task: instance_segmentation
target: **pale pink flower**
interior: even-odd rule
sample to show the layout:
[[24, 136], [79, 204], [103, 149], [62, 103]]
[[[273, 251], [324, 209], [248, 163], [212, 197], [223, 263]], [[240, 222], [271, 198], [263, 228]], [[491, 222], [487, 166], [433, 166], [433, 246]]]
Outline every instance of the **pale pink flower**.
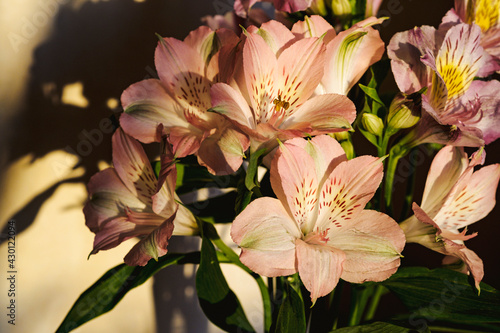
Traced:
[[165, 155], [163, 161], [165, 166], [159, 182], [156, 178], [151, 165], [141, 145], [118, 128], [112, 138], [113, 150], [113, 162], [114, 168], [109, 168], [98, 173], [92, 177], [88, 185], [89, 199], [84, 208], [86, 223], [90, 230], [96, 234], [92, 254], [115, 247], [127, 239], [134, 237], [142, 237], [141, 241], [135, 245], [125, 257], [125, 263], [132, 266], [137, 265], [143, 266], [152, 258], [156, 259], [167, 253], [168, 241], [172, 235], [192, 235], [197, 233], [197, 226], [193, 215], [185, 208], [177, 204], [175, 195], [176, 169], [172, 161], [173, 156]]
[[443, 24], [439, 30], [426, 26], [395, 34], [388, 46], [388, 51], [394, 76], [401, 91], [409, 95], [427, 87], [427, 91], [422, 97], [423, 114], [421, 123], [417, 126], [411, 139], [419, 143], [432, 142], [462, 146], [480, 146], [493, 141], [498, 137], [500, 102], [497, 94], [500, 84], [497, 80], [485, 81], [473, 80], [477, 76], [482, 76], [491, 71], [486, 62], [488, 56], [480, 45], [480, 29], [477, 25], [457, 24], [450, 27]]
[[324, 41], [326, 45], [325, 60], [325, 68], [323, 77], [320, 83], [316, 89], [316, 94], [334, 93], [346, 95], [350, 90], [359, 80], [369, 67], [381, 59], [385, 49], [384, 43], [381, 39], [378, 31], [372, 28], [373, 25], [382, 23], [384, 19], [378, 19], [374, 17], [369, 18], [357, 23], [350, 28], [336, 35], [335, 29], [323, 18], [317, 15], [306, 17], [304, 21], [299, 21], [293, 26], [292, 31], [297, 38], [316, 37], [320, 37], [324, 35]]
[[242, 249], [240, 260], [256, 273], [269, 277], [290, 275], [298, 272], [305, 286], [311, 293], [312, 301], [331, 292], [340, 279], [355, 283], [362, 283], [366, 281], [382, 281], [395, 273], [400, 263], [400, 255], [405, 243], [403, 231], [393, 219], [382, 213], [364, 208], [379, 186], [383, 175], [381, 159], [370, 156], [362, 156], [348, 161], [339, 143], [328, 135], [321, 135], [309, 140], [297, 138], [285, 142], [279, 149], [273, 160], [271, 170], [271, 184], [277, 198], [263, 197], [251, 202], [234, 220], [231, 231], [232, 238]]
[[251, 151], [263, 148], [272, 148], [277, 145], [276, 137], [283, 141], [295, 137], [348, 130], [356, 115], [355, 106], [347, 97], [336, 94], [326, 94], [310, 98], [323, 76], [325, 47], [319, 38], [305, 38], [294, 42], [294, 35], [285, 27], [274, 20], [263, 25], [263, 29], [249, 28], [245, 35], [244, 45], [240, 56], [235, 57], [235, 69], [227, 83], [217, 83], [211, 87], [212, 110], [226, 117], [251, 138]]
[[[323, 1], [321, 0], [263, 0], [269, 2], [273, 2], [274, 6], [276, 10], [291, 13], [305, 10], [318, 1]], [[237, 15], [241, 17], [246, 18], [250, 10], [254, 4], [262, 0], [235, 0], [234, 5], [234, 10]]]
[[474, 154], [469, 162], [466, 154], [461, 147], [447, 146], [438, 152], [432, 163], [427, 179], [422, 200], [420, 207], [414, 203], [413, 208], [415, 214], [400, 224], [406, 234], [407, 242], [418, 243], [440, 253], [453, 256], [462, 260], [474, 278], [478, 287], [483, 275], [483, 265], [481, 259], [472, 251], [466, 248], [462, 241], [472, 238], [478, 234], [465, 235], [467, 226], [485, 217], [495, 207], [495, 195], [500, 176], [500, 165], [496, 164], [484, 167], [474, 172], [474, 167], [479, 164], [483, 164], [485, 156], [483, 149]]
[[[160, 79], [149, 79], [133, 84], [123, 92], [121, 99], [125, 112], [120, 119], [121, 125], [126, 132], [142, 142], [147, 143], [160, 140], [162, 135], [167, 135], [177, 158], [196, 153], [200, 164], [206, 166], [210, 172], [218, 174], [229, 174], [237, 170], [241, 164], [245, 152], [249, 145], [249, 139], [221, 116], [207, 111], [211, 106], [210, 86], [219, 79], [218, 52], [219, 46], [238, 42], [236, 35], [227, 29], [214, 32], [207, 27], [200, 27], [182, 41], [172, 38], [165, 38], [160, 40], [155, 53], [155, 64]], [[160, 125], [163, 132], [158, 135], [157, 131]]]

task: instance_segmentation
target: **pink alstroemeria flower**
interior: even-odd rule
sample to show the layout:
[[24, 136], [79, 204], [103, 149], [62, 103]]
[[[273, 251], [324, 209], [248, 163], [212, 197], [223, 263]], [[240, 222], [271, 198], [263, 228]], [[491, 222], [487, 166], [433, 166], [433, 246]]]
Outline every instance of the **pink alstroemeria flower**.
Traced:
[[234, 220], [231, 231], [232, 238], [242, 249], [240, 260], [254, 272], [268, 277], [283, 276], [298, 273], [305, 286], [311, 293], [312, 301], [331, 292], [341, 278], [354, 283], [385, 280], [395, 272], [400, 264], [400, 255], [405, 243], [404, 233], [393, 219], [382, 213], [364, 208], [379, 186], [383, 175], [381, 159], [370, 156], [362, 156], [348, 161], [339, 143], [328, 135], [321, 135], [309, 140], [297, 138], [285, 142], [278, 150], [273, 160], [271, 170], [271, 184], [277, 198], [263, 197], [251, 202]]
[[346, 95], [350, 90], [359, 80], [369, 67], [381, 59], [385, 49], [384, 44], [377, 30], [373, 29], [372, 26], [383, 22], [385, 20], [371, 17], [355, 24], [350, 28], [336, 35], [335, 29], [322, 17], [317, 15], [309, 17], [306, 16], [304, 21], [300, 21], [294, 24], [292, 31], [297, 38], [314, 37], [320, 37], [324, 35], [324, 41], [326, 45], [325, 62], [325, 68], [323, 77], [319, 85], [316, 90], [316, 94], [334, 93]]
[[414, 203], [413, 208], [415, 214], [400, 224], [406, 234], [407, 242], [418, 243], [440, 253], [461, 259], [475, 279], [477, 289], [484, 274], [482, 261], [474, 252], [465, 247], [462, 242], [473, 237], [478, 234], [466, 235], [466, 227], [473, 223], [482, 219], [495, 207], [495, 195], [500, 176], [500, 164], [489, 165], [477, 171], [473, 170], [476, 165], [484, 163], [485, 154], [483, 149], [475, 153], [469, 162], [466, 154], [461, 147], [447, 146], [439, 151], [432, 163], [425, 186], [421, 207]]
[[422, 96], [422, 105], [424, 112], [421, 122], [414, 131], [412, 140], [418, 143], [432, 142], [460, 146], [481, 146], [499, 138], [500, 102], [498, 97], [499, 81], [485, 81], [473, 80], [477, 76], [483, 76], [490, 71], [490, 66], [484, 61], [489, 56], [480, 45], [481, 30], [477, 25], [457, 24], [450, 27], [443, 23], [439, 30], [426, 26], [395, 34], [388, 45], [388, 52], [394, 76], [401, 91], [408, 94], [412, 94], [424, 88], [428, 88], [426, 93]]
[[125, 112], [120, 119], [121, 125], [126, 132], [144, 143], [159, 141], [162, 137], [157, 132], [159, 125], [163, 130], [163, 135], [167, 135], [177, 158], [196, 153], [200, 164], [206, 166], [210, 172], [217, 174], [229, 174], [237, 170], [240, 166], [246, 150], [249, 146], [248, 138], [223, 117], [215, 113], [206, 112], [211, 107], [210, 86], [218, 80], [219, 72], [217, 51], [220, 46], [237, 42], [236, 34], [226, 29], [214, 32], [207, 27], [201, 27], [189, 34], [183, 42], [173, 38], [165, 38], [160, 40], [155, 53], [155, 64], [160, 79], [149, 79], [133, 84], [123, 92], [121, 99]]
[[[293, 42], [294, 36], [282, 25], [274, 20], [263, 25], [263, 29], [251, 28], [246, 33], [242, 52], [240, 71], [237, 67], [232, 80], [229, 84], [219, 83], [213, 85], [210, 92], [212, 99], [212, 110], [225, 116], [251, 138], [251, 152], [263, 148], [272, 148], [277, 145], [276, 137], [283, 141], [295, 137], [343, 131], [349, 129], [356, 116], [355, 106], [347, 97], [336, 94], [326, 94], [310, 98], [323, 76], [325, 47], [323, 42], [317, 38], [306, 38]], [[278, 35], [276, 31], [287, 31], [288, 33]]]
[[[197, 224], [191, 212], [176, 202], [175, 186], [176, 180], [176, 171], [174, 163], [164, 170], [163, 182], [159, 183], [142, 147], [137, 141], [118, 129], [113, 136], [112, 140], [113, 148], [113, 162], [114, 168], [109, 168], [94, 175], [88, 185], [89, 199], [84, 208], [86, 223], [90, 230], [96, 234], [92, 254], [115, 247], [127, 239], [140, 236], [142, 240], [133, 247], [124, 259], [126, 264], [133, 266], [137, 265], [144, 266], [152, 258], [156, 259], [167, 253], [168, 241], [172, 235], [192, 235], [197, 233]], [[172, 161], [173, 156], [164, 156], [165, 162]]]
[[[318, 1], [323, 1], [321, 0], [263, 0], [269, 2], [273, 2], [276, 10], [291, 13], [305, 10]], [[252, 6], [256, 3], [262, 0], [235, 0], [234, 5], [234, 10], [237, 15], [241, 17], [246, 18]]]
[[[481, 45], [493, 58], [497, 65], [500, 64], [500, 0], [455, 0], [455, 9], [451, 9], [446, 15], [443, 21], [449, 23], [458, 23], [477, 24], [481, 29]], [[497, 71], [500, 69], [497, 67]]]

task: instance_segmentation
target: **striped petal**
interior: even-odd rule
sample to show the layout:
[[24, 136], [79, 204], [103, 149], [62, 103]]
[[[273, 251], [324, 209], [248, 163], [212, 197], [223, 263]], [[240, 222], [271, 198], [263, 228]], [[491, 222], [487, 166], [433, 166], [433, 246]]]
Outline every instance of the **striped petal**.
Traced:
[[375, 193], [382, 179], [383, 173], [383, 166], [381, 159], [370, 156], [361, 156], [354, 159], [341, 163], [336, 167], [322, 186], [319, 196], [319, 205], [318, 220], [315, 226], [321, 231], [330, 230], [334, 228], [341, 228], [345, 225], [349, 225], [351, 220], [362, 210]]
[[289, 211], [290, 214], [295, 220], [304, 234], [306, 234], [312, 230], [316, 220], [318, 192], [318, 178], [317, 178], [315, 162], [305, 149], [299, 146], [293, 144], [293, 139], [280, 147], [273, 160], [271, 171], [271, 181], [272, 187], [278, 198]]
[[299, 275], [306, 289], [310, 291], [313, 305], [317, 298], [324, 296], [331, 292], [338, 283], [342, 272], [342, 268], [346, 255], [340, 250], [325, 245], [309, 244], [298, 238], [296, 242], [297, 255], [297, 259]]
[[449, 194], [446, 201], [439, 212], [433, 219], [442, 229], [458, 232], [458, 230], [482, 219], [494, 208], [496, 202], [495, 199], [496, 191], [500, 177], [500, 165], [496, 164], [481, 168], [480, 170], [473, 172], [473, 167], [469, 167], [462, 175], [454, 187]]
[[271, 110], [273, 105], [273, 101], [276, 97], [275, 84], [276, 79], [275, 74], [276, 66], [277, 62], [276, 57], [271, 49], [261, 36], [256, 34], [248, 33], [243, 50], [243, 62], [246, 86], [248, 93], [249, 91], [250, 101], [254, 114], [257, 123], [262, 122], [267, 122], [271, 117]]
[[156, 185], [157, 181], [154, 172], [141, 144], [126, 134], [121, 129], [117, 129], [112, 138], [113, 154], [113, 165], [118, 175], [130, 192], [149, 207], [152, 207], [152, 197], [157, 192]]

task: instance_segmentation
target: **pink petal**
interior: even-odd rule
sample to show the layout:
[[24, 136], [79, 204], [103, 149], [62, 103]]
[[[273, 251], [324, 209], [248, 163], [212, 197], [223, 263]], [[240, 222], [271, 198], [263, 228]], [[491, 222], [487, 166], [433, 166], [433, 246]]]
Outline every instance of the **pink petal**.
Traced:
[[[151, 225], [139, 226], [135, 223], [128, 221], [128, 217], [121, 216], [109, 220], [102, 224], [102, 227], [94, 232], [96, 234], [94, 240], [93, 248], [91, 254], [95, 254], [102, 250], [107, 250], [117, 246], [128, 239], [138, 236], [143, 236], [148, 234], [156, 227]], [[159, 219], [151, 219], [151, 224], [156, 223]]]
[[313, 305], [317, 298], [324, 296], [331, 292], [337, 284], [342, 273], [342, 268], [344, 260], [346, 256], [342, 251], [331, 247], [313, 244], [309, 244], [300, 239], [296, 239], [297, 258], [299, 275], [307, 290], [311, 291], [311, 298]]
[[305, 102], [312, 94], [318, 85], [323, 75], [324, 70], [325, 52], [325, 47], [322, 41], [316, 38], [305, 38], [294, 43], [283, 51], [278, 59], [277, 70], [278, 77], [277, 82], [278, 89], [273, 99], [280, 97], [281, 100], [289, 102], [289, 111], [291, 111]]
[[207, 121], [205, 111], [209, 109], [211, 105], [209, 92], [210, 88], [210, 83], [205, 76], [205, 70], [206, 66], [205, 61], [197, 51], [186, 43], [173, 38], [165, 38], [159, 41], [155, 54], [155, 63], [158, 74], [162, 83], [166, 89], [172, 96], [183, 108], [187, 114], [186, 118], [194, 116], [203, 120]]
[[312, 157], [315, 163], [316, 173], [320, 180], [320, 187], [333, 170], [335, 168], [342, 162], [347, 161], [347, 158], [343, 149], [339, 143], [333, 137], [326, 135], [318, 135], [309, 140], [297, 138], [286, 141], [286, 145], [294, 145], [303, 149]]
[[416, 31], [410, 30], [394, 34], [387, 48], [387, 53], [391, 61], [392, 71], [397, 84], [400, 90], [408, 94], [414, 93], [427, 86], [430, 79], [429, 73], [429, 69], [420, 61], [421, 53], [416, 42], [416, 38], [415, 37]]
[[292, 113], [279, 127], [285, 130], [297, 130], [310, 135], [314, 135], [330, 133], [349, 129], [356, 116], [356, 109], [354, 104], [350, 99], [345, 96], [336, 94], [325, 94], [312, 97]]
[[349, 224], [349, 220], [356, 218], [357, 215], [374, 195], [383, 177], [383, 166], [381, 159], [370, 156], [362, 156], [339, 164], [333, 171], [323, 185], [319, 197], [319, 206], [318, 219], [315, 225], [321, 230], [325, 230], [341, 227], [345, 224]]
[[273, 20], [267, 22], [262, 24], [260, 28], [253, 27], [255, 26], [249, 27], [248, 32], [255, 33], [263, 37], [263, 38], [277, 56], [279, 56], [283, 50], [287, 47], [294, 38], [294, 36], [290, 30], [280, 22]]
[[182, 108], [171, 97], [167, 92], [159, 80], [153, 79], [149, 79], [134, 84], [127, 88], [122, 94], [121, 99], [122, 105], [125, 111], [120, 118], [120, 123], [125, 132], [144, 143], [148, 143], [156, 141], [156, 134], [157, 128], [161, 123], [168, 127], [177, 126], [189, 126], [184, 117]]
[[325, 75], [321, 81], [325, 93], [334, 93], [346, 95], [349, 91], [358, 81], [368, 68], [374, 63], [380, 60], [385, 50], [383, 41], [382, 41], [378, 32], [366, 24], [380, 23], [378, 21], [366, 20], [358, 23], [349, 29], [340, 33], [327, 45], [326, 56]]
[[178, 205], [175, 200], [175, 189], [177, 177], [177, 171], [175, 165], [174, 158], [170, 149], [170, 145], [167, 143], [163, 145], [166, 147], [165, 151], [161, 156], [161, 167], [158, 178], [156, 189], [157, 193], [152, 198], [152, 208], [155, 213], [166, 218], [171, 216], [176, 212]]
[[421, 205], [424, 210], [432, 216], [440, 209], [446, 197], [468, 165], [468, 161], [467, 156], [461, 147], [445, 146], [435, 155], [428, 173]]
[[156, 177], [149, 161], [140, 143], [126, 134], [120, 128], [117, 129], [112, 138], [113, 156], [113, 165], [118, 175], [130, 192], [137, 197], [148, 206], [152, 207], [152, 197], [156, 192]]
[[274, 191], [278, 198], [288, 210], [300, 227], [304, 234], [311, 232], [317, 216], [318, 178], [324, 176], [316, 174], [315, 162], [305, 149], [299, 146], [294, 145], [292, 141], [283, 145], [274, 156], [273, 163], [271, 167], [271, 183]]
[[332, 227], [328, 234], [329, 238], [328, 244], [344, 252], [345, 256], [341, 278], [352, 283], [362, 283], [366, 281], [382, 281], [386, 279], [396, 272], [400, 264], [401, 253], [405, 244], [405, 239], [404, 232], [394, 220], [387, 215], [376, 211], [368, 210], [364, 210], [340, 228], [336, 228]]
[[302, 235], [296, 223], [288, 214], [279, 200], [267, 197], [263, 197], [257, 199], [252, 202], [237, 216], [232, 225], [231, 230], [231, 236], [234, 242], [242, 248], [242, 252], [240, 256], [241, 262], [255, 272], [262, 275], [270, 277], [291, 275], [297, 272], [295, 260], [295, 240]]
[[500, 137], [500, 99], [497, 94], [500, 90], [500, 82], [496, 80], [490, 81], [475, 81], [470, 85], [475, 87], [479, 93], [479, 97], [481, 104], [481, 110], [478, 116], [479, 120], [473, 119], [474, 122], [470, 125], [478, 128], [482, 131], [485, 144], [488, 144]]
[[277, 96], [274, 90], [275, 84], [276, 57], [271, 49], [261, 36], [256, 34], [248, 33], [243, 50], [243, 62], [246, 87], [250, 95], [250, 100], [257, 122], [262, 121], [267, 121], [271, 116], [270, 111], [273, 105], [273, 101]]
[[124, 258], [125, 263], [130, 266], [145, 266], [152, 257], [156, 260], [167, 253], [167, 246], [174, 229], [174, 225], [173, 221], [176, 215], [173, 215], [162, 223], [162, 224], [135, 245]]
[[291, 31], [298, 39], [313, 37], [321, 37], [325, 34], [323, 41], [326, 45], [337, 35], [333, 27], [322, 17], [318, 15], [313, 15], [311, 16], [306, 16], [303, 21], [299, 21], [294, 24]]
[[124, 216], [125, 208], [129, 207], [133, 209], [144, 210], [147, 206], [130, 192], [117, 175], [116, 170], [111, 167], [92, 176], [87, 186], [89, 194], [89, 200], [86, 204], [83, 210], [85, 215], [86, 223], [91, 231], [96, 232], [101, 228], [101, 223], [118, 216]]
[[290, 13], [294, 13], [294, 12], [306, 10], [310, 5], [312, 0], [274, 0], [274, 6], [278, 11], [282, 11]]
[[472, 275], [474, 279], [477, 290], [480, 291], [480, 283], [484, 275], [484, 267], [482, 261], [477, 254], [463, 245], [457, 244], [449, 240], [445, 240], [447, 254], [454, 256], [462, 260], [466, 264], [469, 271]]
[[206, 166], [209, 171], [210, 172], [217, 175], [228, 175], [237, 171], [241, 165], [246, 151], [250, 145], [250, 141], [246, 135], [236, 129], [228, 123], [220, 125], [215, 133], [206, 138], [202, 143], [198, 152], [198, 158], [200, 165]]
[[[187, 236], [198, 235], [199, 233], [198, 225], [194, 216], [192, 212], [180, 203], [174, 220], [174, 228], [173, 235], [178, 235]], [[177, 194], [175, 197], [177, 201], [181, 202]]]
[[495, 200], [496, 192], [500, 176], [500, 164], [485, 166], [472, 174], [472, 168], [470, 168], [464, 173], [450, 193], [438, 214], [434, 217], [434, 221], [443, 229], [455, 231], [480, 220], [486, 216], [494, 207], [496, 202]]
[[237, 91], [230, 86], [224, 83], [217, 83], [211, 87], [212, 110], [226, 117], [238, 125], [255, 130], [256, 128], [256, 123], [254, 115], [243, 96]]
[[178, 127], [174, 127], [170, 129], [170, 133], [168, 137], [168, 141], [172, 144], [175, 155], [178, 158], [184, 157], [193, 154], [197, 152], [204, 137], [208, 133], [204, 133], [200, 131], [194, 130], [192, 128]]

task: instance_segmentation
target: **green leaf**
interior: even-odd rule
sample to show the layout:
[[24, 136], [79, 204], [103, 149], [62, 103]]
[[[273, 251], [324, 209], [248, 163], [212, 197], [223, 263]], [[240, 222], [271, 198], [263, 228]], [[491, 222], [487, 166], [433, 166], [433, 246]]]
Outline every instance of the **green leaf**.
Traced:
[[349, 327], [342, 328], [332, 331], [336, 333], [402, 333], [419, 332], [415, 330], [411, 330], [407, 328], [383, 322], [375, 322], [368, 325], [364, 325]]
[[[446, 323], [466, 325], [468, 327], [482, 327], [486, 324], [500, 324], [500, 292], [485, 283], [480, 284], [481, 291], [480, 296], [469, 283], [467, 275], [447, 269], [440, 268], [431, 270], [421, 267], [412, 267], [410, 268], [402, 268], [390, 278], [381, 283], [400, 298], [400, 299], [410, 311], [409, 323], [416, 328], [438, 323]], [[499, 331], [500, 327], [496, 326], [490, 331]]]
[[109, 311], [132, 289], [140, 285], [161, 269], [174, 264], [195, 263], [199, 262], [200, 255], [199, 251], [185, 254], [168, 253], [157, 261], [152, 260], [144, 267], [121, 264], [111, 269], [107, 272], [78, 298], [73, 306], [57, 330], [57, 332], [68, 332], [93, 319]]
[[202, 188], [211, 187], [225, 188], [232, 187], [236, 187], [240, 175], [236, 173], [232, 175], [218, 176], [213, 175], [204, 167], [197, 164], [195, 165], [184, 163], [177, 163], [176, 165], [178, 173], [177, 187], [176, 191], [178, 194], [182, 194]]
[[248, 321], [238, 299], [228, 285], [221, 270], [214, 246], [207, 236], [203, 235], [200, 264], [196, 276], [196, 287], [200, 305], [205, 314], [210, 321], [222, 329], [231, 332], [256, 332]]
[[306, 321], [304, 307], [304, 303], [302, 299], [292, 286], [286, 283], [286, 293], [282, 303], [278, 314], [276, 328], [276, 332], [306, 332]]
[[264, 155], [267, 151], [267, 149], [261, 149], [251, 154], [248, 167], [247, 169], [247, 173], [245, 179], [245, 184], [247, 189], [251, 191], [255, 188], [259, 186], [259, 181], [258, 183], [257, 175], [258, 167], [260, 163], [260, 159], [262, 155]]
[[362, 84], [359, 84], [359, 87], [363, 90], [365, 94], [371, 98], [373, 100], [380, 104], [380, 105], [385, 107], [384, 103], [380, 98], [376, 89], [371, 87], [366, 86]]

